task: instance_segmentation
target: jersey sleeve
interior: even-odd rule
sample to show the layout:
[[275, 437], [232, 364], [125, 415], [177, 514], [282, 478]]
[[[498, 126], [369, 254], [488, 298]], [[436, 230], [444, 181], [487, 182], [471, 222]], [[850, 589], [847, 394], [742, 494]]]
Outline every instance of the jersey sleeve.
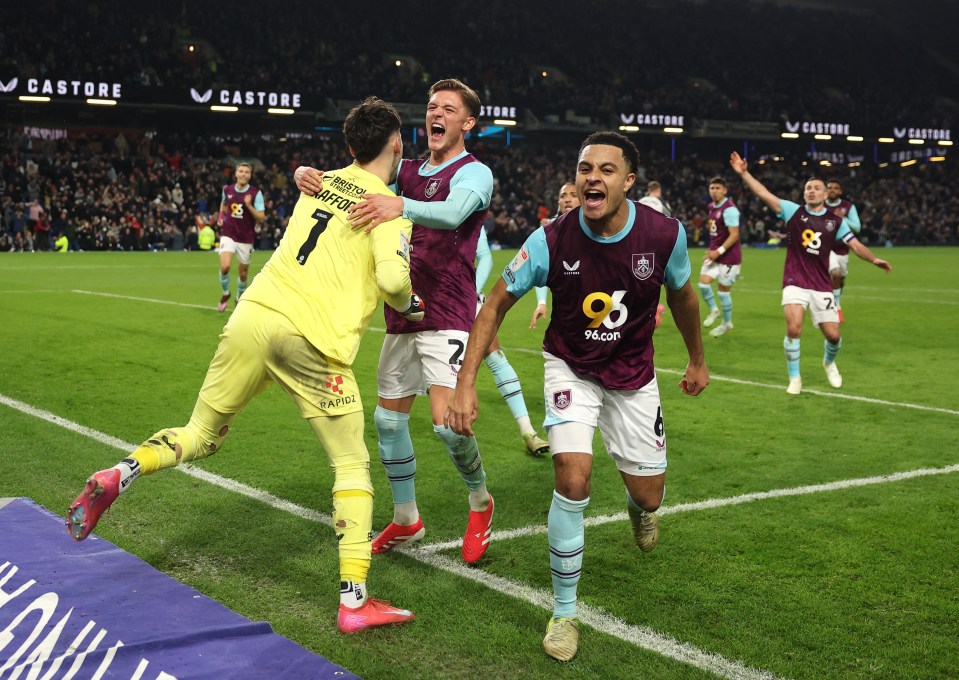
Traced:
[[847, 243], [855, 238], [855, 235], [852, 230], [850, 224], [846, 218], [844, 217], [836, 234], [836, 239]]
[[536, 286], [535, 289], [536, 300], [538, 305], [540, 304], [545, 305], [547, 301], [548, 292], [548, 288], [544, 286]]
[[515, 257], [506, 267], [502, 276], [507, 285], [507, 290], [517, 298], [521, 297], [533, 287], [546, 285], [549, 268], [549, 253], [544, 229], [540, 227], [531, 234]]
[[430, 228], [453, 230], [459, 227], [466, 219], [471, 214], [482, 208], [482, 197], [467, 188], [453, 188], [445, 201], [419, 201], [403, 197], [404, 210], [402, 216], [411, 221]]
[[858, 234], [862, 227], [859, 215], [856, 206], [852, 204], [845, 218], [849, 225], [852, 231]]
[[492, 268], [492, 255], [489, 246], [485, 227], [481, 227], [477, 245], [476, 284], [476, 288], [478, 293], [483, 290]]
[[451, 189], [467, 189], [481, 198], [481, 210], [489, 207], [493, 190], [493, 176], [491, 171], [485, 164], [478, 162], [471, 162], [464, 165], [456, 171], [451, 181]]
[[724, 222], [727, 227], [739, 228], [740, 224], [740, 217], [741, 215], [739, 209], [734, 206], [729, 206], [723, 212], [723, 218]]
[[404, 219], [396, 219], [379, 226], [371, 232], [375, 273], [377, 284], [389, 306], [401, 312], [408, 307], [412, 288], [409, 262], [411, 223]]
[[676, 241], [665, 269], [665, 282], [670, 289], [677, 290], [685, 286], [691, 275], [691, 267], [688, 255], [686, 229], [677, 219], [678, 229]]
[[780, 199], [781, 211], [776, 215], [785, 222], [788, 222], [799, 209], [799, 205], [793, 202], [784, 199]]

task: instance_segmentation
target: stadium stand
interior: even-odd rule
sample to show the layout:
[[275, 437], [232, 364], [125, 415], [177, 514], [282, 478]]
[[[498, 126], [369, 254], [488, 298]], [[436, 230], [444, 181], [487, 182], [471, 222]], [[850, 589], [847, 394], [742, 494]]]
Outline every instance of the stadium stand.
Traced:
[[[616, 126], [620, 113], [679, 115], [705, 130], [712, 121], [784, 125], [788, 121], [854, 121], [857, 129], [884, 130], [909, 124], [949, 133], [959, 118], [959, 67], [950, 57], [947, 41], [923, 41], [906, 60], [893, 48], [926, 8], [922, 0], [911, 15], [893, 17], [879, 4], [851, 3], [844, 11], [763, 3], [708, 2], [711, 12], [687, 12], [683, 2], [630, 3], [623, 0], [605, 0], [576, 21], [577, 35], [603, 37], [571, 50], [569, 14], [540, 2], [444, 6], [444, 21], [465, 26], [472, 45], [463, 50], [461, 33], [437, 31], [427, 45], [417, 38], [422, 17], [416, 6], [391, 14], [389, 41], [374, 18], [395, 5], [376, 0], [359, 16], [348, 4], [324, 5], [323, 26], [350, 26], [350, 30], [301, 31], [304, 7], [281, 1], [257, 27], [256, 48], [241, 37], [261, 4], [246, 0], [231, 3], [231, 11], [199, 2], [167, 7], [137, 0], [105, 6], [88, 3], [66, 13], [53, 2], [11, 4], [0, 32], [0, 85], [51, 80], [121, 83], [134, 105], [95, 117], [61, 105], [53, 116], [4, 100], [0, 209], [2, 250], [46, 249], [59, 230], [67, 233], [72, 249], [133, 250], [195, 248], [197, 224], [210, 220], [234, 159], [255, 159], [254, 181], [269, 198], [258, 247], [271, 248], [281, 235], [296, 194], [291, 172], [300, 164], [334, 168], [348, 160], [333, 121], [318, 111], [294, 138], [259, 117], [217, 122], [172, 106], [171, 118], [145, 113], [137, 98], [163, 101], [175, 87], [267, 89], [298, 92], [314, 106], [336, 111], [336, 103], [375, 94], [420, 110], [427, 85], [440, 74], [461, 76], [478, 89], [484, 102], [513, 105], [527, 130], [518, 135], [471, 139], [468, 144], [494, 171], [496, 186], [487, 228], [491, 241], [515, 248], [554, 209], [554, 189], [571, 174], [579, 141], [591, 130]], [[927, 162], [942, 150], [927, 142], [922, 150], [871, 153], [834, 142], [795, 142], [786, 156], [776, 155], [776, 140], [749, 146], [747, 153], [764, 182], [777, 191], [798, 196], [801, 179], [813, 173], [841, 177], [847, 194], [859, 206], [868, 243], [951, 244], [959, 241], [955, 162]], [[658, 179], [694, 242], [702, 244], [706, 178], [724, 170], [729, 151], [743, 145], [744, 133], [673, 141], [637, 134], [644, 165], [640, 179]], [[746, 241], [762, 242], [775, 219], [733, 182], [732, 195], [743, 208]], [[504, 25], [536, 27], [520, 42], [501, 29]], [[935, 5], [940, 22], [955, 18], [956, 2]], [[44, 36], [69, 36], [69, 40], [40, 40], [23, 26], [43, 27]], [[800, 39], [808, 60], [800, 66], [792, 57]], [[97, 59], [90, 45], [109, 46], [109, 59]], [[192, 133], [181, 132], [184, 119], [197, 123]], [[420, 119], [407, 117], [413, 136]], [[723, 48], [736, 40], [743, 49]], [[413, 142], [408, 155], [424, 148]]]

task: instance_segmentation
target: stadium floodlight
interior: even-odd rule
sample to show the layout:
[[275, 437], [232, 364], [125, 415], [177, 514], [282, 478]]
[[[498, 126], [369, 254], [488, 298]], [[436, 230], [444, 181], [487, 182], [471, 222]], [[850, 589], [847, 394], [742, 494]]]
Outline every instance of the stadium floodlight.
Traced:
[[853, 162], [848, 163], [848, 167], [852, 168], [859, 167], [862, 163], [858, 161], [855, 161]]
[[506, 127], [517, 126], [517, 121], [509, 119], [494, 119], [493, 124]]
[[51, 101], [51, 98], [47, 96], [39, 96], [21, 95], [17, 98], [21, 101], [26, 102], [47, 103]]
[[908, 140], [908, 144], [921, 145], [924, 143], [924, 139], [912, 138]]
[[231, 106], [213, 105], [209, 108], [213, 111], [222, 112], [237, 112], [239, 109], [235, 106]]
[[937, 140], [937, 145], [946, 146], [951, 146], [953, 145], [953, 141], [949, 140], [939, 140], [938, 142]]
[[829, 167], [833, 164], [829, 161], [824, 159], [825, 160], [820, 160], [819, 163], [822, 166]]
[[117, 100], [113, 99], [87, 98], [86, 103], [90, 105], [101, 106], [114, 106], [117, 104]]
[[796, 139], [800, 138], [798, 133], [788, 132], [783, 132], [782, 134], [781, 132], [781, 137], [785, 139]]
[[883, 143], [894, 143], [895, 139], [894, 138], [884, 137], [880, 137], [879, 139], [878, 137], [878, 142]]
[[917, 159], [913, 159], [905, 161], [904, 160], [901, 164], [900, 162], [900, 167], [907, 167], [913, 165], [917, 163]]
[[620, 125], [619, 128], [620, 131], [629, 132], [639, 132], [639, 127], [635, 125]]
[[861, 142], [865, 140], [862, 136], [852, 135], [847, 135], [845, 140], [852, 142]]
[[295, 109], [285, 108], [274, 108], [272, 107], [267, 109], [268, 113], [272, 114], [283, 115], [291, 115], [295, 113]]
[[663, 132], [667, 134], [682, 134], [684, 130], [682, 127], [664, 127]]
[[888, 167], [889, 163], [888, 162], [884, 162], [879, 164], [879, 167], [882, 168]]
[[832, 139], [832, 135], [828, 134], [816, 134], [815, 133], [814, 138], [818, 140], [830, 140]]
[[933, 156], [928, 158], [928, 161], [933, 162], [942, 162], [946, 160], [946, 156]]

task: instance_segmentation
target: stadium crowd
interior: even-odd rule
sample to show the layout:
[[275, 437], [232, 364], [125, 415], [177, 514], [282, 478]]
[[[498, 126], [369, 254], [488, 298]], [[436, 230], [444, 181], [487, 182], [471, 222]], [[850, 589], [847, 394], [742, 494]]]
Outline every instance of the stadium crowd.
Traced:
[[[338, 135], [281, 142], [248, 135], [237, 138], [191, 138], [177, 134], [130, 139], [95, 135], [56, 140], [35, 140], [18, 131], [7, 130], [0, 170], [0, 250], [51, 250], [57, 235], [66, 235], [70, 250], [195, 250], [198, 226], [215, 223], [222, 186], [231, 181], [234, 160], [254, 159], [253, 184], [265, 191], [267, 220], [259, 231], [257, 249], [273, 249], [281, 236], [298, 195], [291, 175], [297, 166], [340, 167], [350, 162]], [[846, 195], [857, 204], [864, 223], [863, 240], [876, 244], [959, 244], [959, 184], [954, 163], [923, 163], [908, 168], [842, 167], [840, 172], [817, 172], [808, 166], [769, 162], [754, 167], [767, 185], [784, 196], [799, 196], [802, 179], [814, 173], [842, 179]], [[494, 192], [486, 227], [491, 243], [517, 248], [532, 231], [555, 212], [557, 188], [573, 174], [577, 142], [540, 148], [531, 145], [504, 147], [478, 140], [470, 149], [494, 170]], [[645, 153], [633, 197], [639, 198], [648, 179], [660, 181], [677, 217], [686, 225], [692, 243], [704, 245], [708, 178], [726, 173], [721, 158], [676, 160]], [[743, 238], [746, 243], [765, 243], [778, 220], [730, 176], [730, 194], [744, 214]]]
[[[414, 5], [402, 10], [381, 0], [365, 3], [363, 13], [341, 3], [326, 3], [319, 11], [283, 1], [271, 7], [269, 21], [258, 21], [254, 32], [248, 20], [262, 15], [262, 3], [236, 0], [226, 12], [221, 5], [204, 3], [157, 4], [134, 0], [105, 7], [89, 2], [66, 11], [49, 1], [8, 6], [0, 30], [0, 74], [113, 82], [146, 87], [194, 86], [293, 91], [322, 98], [356, 99], [359, 93], [374, 93], [390, 101], [420, 102], [425, 88], [436, 75], [465, 74], [484, 102], [528, 108], [538, 117], [565, 117], [568, 111], [604, 122], [619, 112], [677, 114], [706, 118], [776, 122], [783, 120], [854, 121], [863, 126], [918, 125], [946, 128], [959, 119], [956, 102], [940, 95], [958, 90], [955, 64], [949, 67], [945, 40], [921, 28], [906, 60], [896, 47], [916, 18], [911, 11], [892, 20], [883, 10], [856, 12], [765, 3], [706, 2], [705, 11], [690, 12], [686, 2], [633, 3], [626, 0], [603, 0], [575, 17], [578, 49], [570, 50], [570, 14], [560, 5], [489, 0], [481, 6], [454, 2], [443, 7], [442, 21], [463, 31], [434, 31], [427, 42], [418, 39], [424, 9]], [[940, 3], [941, 25], [955, 25], [959, 5]], [[33, 32], [13, 29], [22, 26], [42, 26], [45, 35], [70, 36], [63, 40], [38, 40]], [[315, 11], [322, 12], [322, 29], [302, 31], [303, 20]], [[583, 50], [601, 55], [603, 78], [596, 78], [595, 62], [578, 58]], [[110, 45], [110, 59], [96, 59], [90, 45]], [[256, 58], [244, 36], [253, 31], [264, 58]], [[505, 26], [536, 26], [517, 39]], [[388, 42], [384, 33], [383, 15], [390, 16]], [[740, 42], [743, 49], [725, 49], [729, 42]], [[795, 54], [803, 54], [801, 67], [795, 63]]]

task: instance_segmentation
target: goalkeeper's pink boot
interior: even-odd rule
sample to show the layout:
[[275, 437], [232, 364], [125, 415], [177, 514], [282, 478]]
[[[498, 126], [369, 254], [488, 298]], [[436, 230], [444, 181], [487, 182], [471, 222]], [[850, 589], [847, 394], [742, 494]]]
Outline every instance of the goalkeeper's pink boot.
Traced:
[[370, 628], [390, 625], [395, 626], [414, 620], [415, 616], [408, 610], [396, 608], [386, 601], [368, 598], [362, 607], [354, 609], [349, 608], [340, 603], [337, 623], [340, 632], [350, 634], [360, 632]]
[[66, 516], [68, 531], [75, 541], [82, 541], [93, 531], [103, 512], [110, 507], [119, 494], [120, 471], [114, 468], [95, 472], [87, 481], [83, 491], [70, 507]]

